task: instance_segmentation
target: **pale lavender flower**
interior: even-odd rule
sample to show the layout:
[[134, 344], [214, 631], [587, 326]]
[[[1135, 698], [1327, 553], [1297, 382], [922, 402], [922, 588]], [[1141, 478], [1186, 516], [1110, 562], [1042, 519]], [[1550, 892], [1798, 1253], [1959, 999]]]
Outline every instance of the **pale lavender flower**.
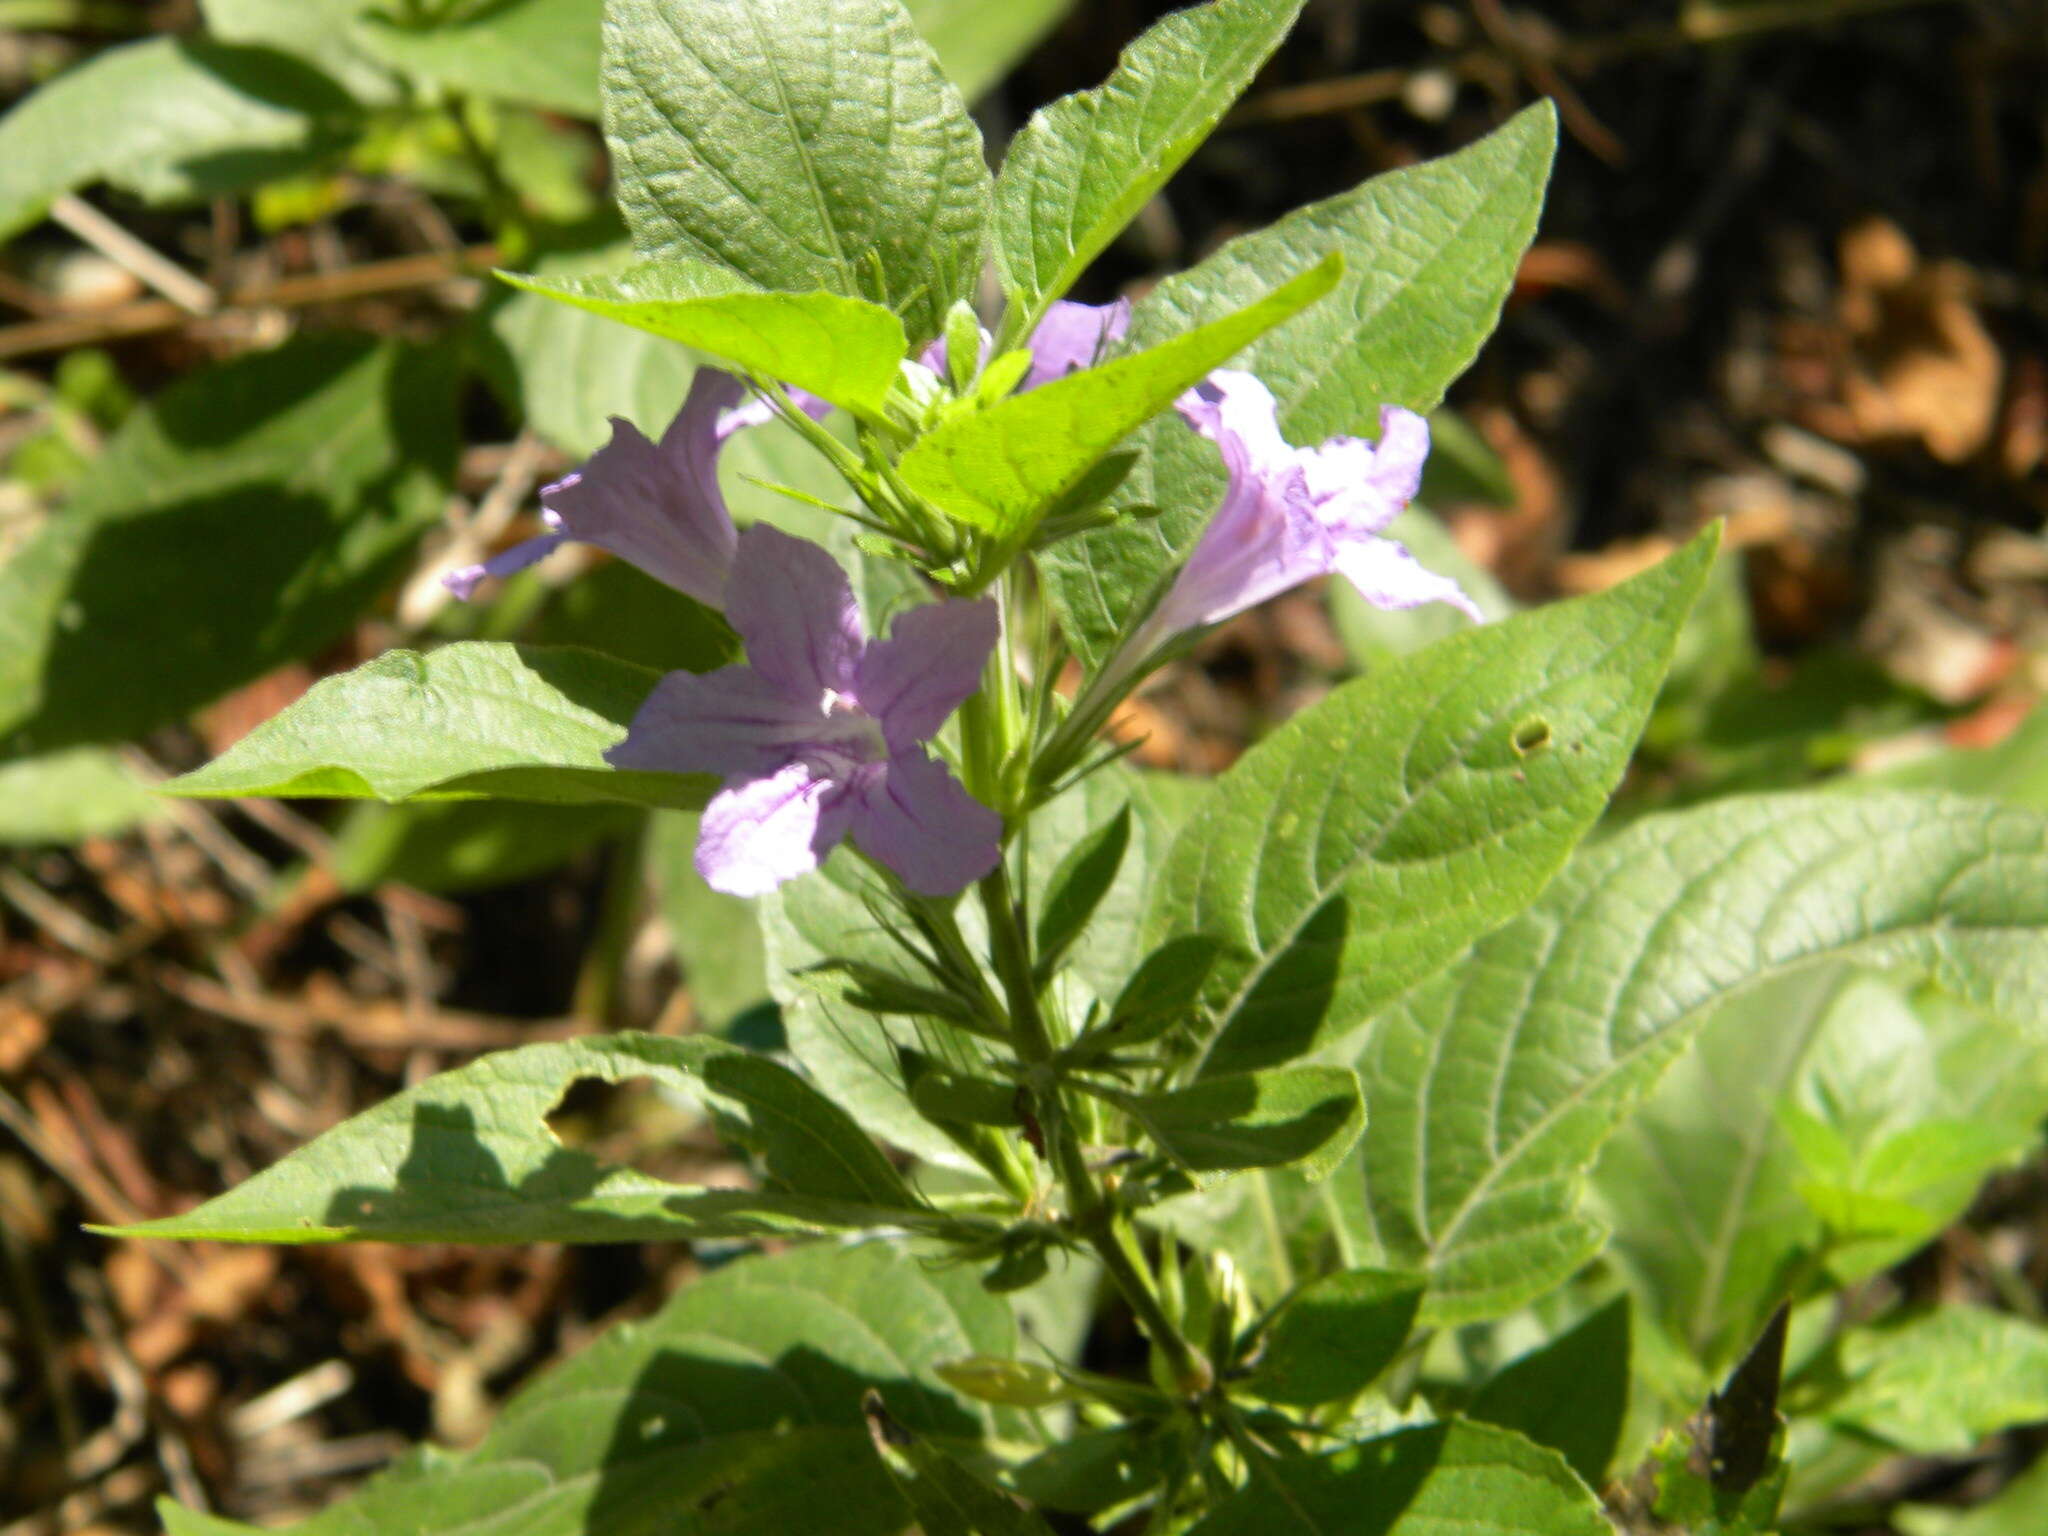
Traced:
[[[1063, 300], [1053, 303], [1026, 343], [1033, 362], [1016, 389], [1024, 393], [1096, 363], [1100, 356], [1123, 337], [1130, 321], [1131, 303], [1121, 298], [1107, 305], [1095, 306]], [[919, 359], [942, 379], [948, 372], [948, 345], [943, 337], [929, 345]], [[984, 331], [981, 362], [986, 363], [991, 339]]]
[[1444, 601], [1477, 620], [1483, 616], [1455, 582], [1425, 570], [1402, 545], [1379, 535], [1416, 494], [1430, 443], [1426, 419], [1397, 406], [1382, 407], [1378, 442], [1335, 436], [1316, 448], [1293, 448], [1279, 431], [1276, 402], [1265, 385], [1250, 373], [1221, 369], [1179, 401], [1178, 409], [1199, 434], [1217, 444], [1229, 477], [1222, 503], [1169, 590], [1130, 647], [1141, 656], [1176, 633], [1220, 622], [1315, 576], [1335, 571], [1349, 579], [1369, 603], [1386, 610]]
[[[486, 561], [449, 572], [441, 579], [457, 596], [468, 600], [485, 577], [504, 578], [537, 562], [571, 539], [603, 547], [668, 585], [710, 606], [718, 607], [738, 536], [717, 479], [717, 460], [724, 443], [738, 431], [770, 419], [773, 411], [764, 399], [740, 404], [746, 390], [739, 380], [717, 369], [699, 369], [683, 406], [657, 444], [624, 418], [612, 418], [613, 437], [584, 467], [542, 490], [542, 519], [549, 532], [511, 548]], [[797, 390], [794, 403], [816, 418], [830, 411], [829, 403]]]
[[1001, 818], [974, 799], [924, 745], [977, 687], [999, 631], [994, 603], [949, 601], [917, 607], [898, 616], [888, 639], [867, 640], [847, 577], [830, 555], [815, 545], [760, 523], [741, 533], [725, 594], [726, 616], [747, 645], [748, 663], [703, 674], [670, 672], [641, 707], [625, 739], [606, 754], [615, 768], [724, 774], [725, 784], [703, 813], [695, 866], [714, 889], [748, 897], [812, 870], [845, 835], [921, 894], [951, 895], [991, 871], [1000, 855]]

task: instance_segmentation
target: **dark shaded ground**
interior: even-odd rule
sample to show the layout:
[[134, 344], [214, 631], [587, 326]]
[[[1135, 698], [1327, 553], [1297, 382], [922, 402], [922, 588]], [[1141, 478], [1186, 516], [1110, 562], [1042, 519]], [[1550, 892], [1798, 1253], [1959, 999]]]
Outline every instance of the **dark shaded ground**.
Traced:
[[[1567, 132], [1550, 207], [1499, 336], [1452, 397], [1512, 476], [1514, 505], [1440, 507], [1466, 551], [1531, 600], [1606, 584], [1715, 514], [1733, 518], [1762, 640], [1780, 667], [1843, 646], [1957, 740], [1994, 740], [2043, 692], [2048, 558], [2034, 537], [2048, 511], [2048, 4], [2035, 0], [1881, 6], [1838, 0], [1676, 5], [1600, 0], [1522, 6], [1311, 0], [1307, 20], [1240, 111], [1090, 281], [1095, 299], [1197, 258], [1221, 239], [1373, 174], [1464, 145], [1540, 94], [1559, 97]], [[398, 891], [342, 901], [316, 871], [277, 890], [270, 875], [322, 855], [323, 830], [294, 813], [190, 809], [149, 835], [0, 860], [0, 1536], [153, 1529], [144, 1501], [165, 1487], [251, 1519], [314, 1508], [414, 1435], [473, 1438], [508, 1385], [617, 1316], [647, 1310], [690, 1269], [675, 1253], [216, 1250], [107, 1244], [77, 1228], [189, 1205], [406, 1082], [484, 1049], [570, 1027], [607, 968], [587, 961], [610, 860], [587, 854], [554, 874], [455, 902]], [[1317, 598], [1304, 595], [1231, 627], [1142, 716], [1154, 759], [1211, 769], [1346, 664]], [[1119, 46], [1165, 5], [1086, 3], [986, 110], [993, 138], [1050, 95], [1099, 80]], [[2038, 1171], [2001, 1182], [1959, 1244], [2038, 1245], [2045, 1194]], [[615, 1020], [676, 1027], [672, 964], [640, 943], [625, 949]], [[245, 255], [288, 268], [322, 239], [360, 260], [403, 253], [395, 225], [362, 219]], [[172, 333], [119, 347], [122, 372], [145, 392], [219, 344]], [[350, 308], [354, 323], [433, 326], [444, 311], [405, 297]], [[664, 1128], [596, 1105], [597, 1133], [630, 1156]], [[479, 399], [471, 490], [488, 485], [502, 424]], [[213, 717], [222, 732], [291, 696], [290, 679]], [[1958, 1265], [1945, 1247], [1918, 1260], [1927, 1285], [1948, 1284]], [[203, 750], [176, 734], [150, 746], [166, 762]], [[152, 213], [142, 223], [170, 244], [192, 227]]]

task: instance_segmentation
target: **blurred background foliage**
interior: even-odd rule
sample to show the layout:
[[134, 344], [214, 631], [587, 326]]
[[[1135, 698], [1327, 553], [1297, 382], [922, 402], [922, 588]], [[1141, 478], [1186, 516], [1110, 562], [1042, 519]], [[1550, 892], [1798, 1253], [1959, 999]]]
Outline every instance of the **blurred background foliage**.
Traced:
[[[625, 260], [596, 123], [601, 0], [0, 0], [0, 468], [0, 1533], [146, 1529], [154, 1491], [258, 1520], [305, 1511], [421, 1433], [472, 1443], [507, 1385], [616, 1316], [642, 1313], [716, 1254], [149, 1249], [80, 1238], [76, 1225], [179, 1210], [402, 1084], [482, 1049], [625, 1024], [779, 1040], [754, 912], [696, 879], [690, 817], [605, 806], [220, 807], [155, 799], [150, 783], [203, 761], [324, 677], [394, 645], [479, 637], [595, 645], [650, 666], [709, 663], [730, 640], [693, 605], [624, 567], [565, 552], [476, 607], [449, 602], [437, 576], [531, 530], [539, 488], [603, 442], [610, 414], [656, 430], [679, 403], [693, 360], [673, 346], [492, 283], [493, 265], [571, 273]], [[1549, 210], [1497, 338], [1439, 416], [1429, 482], [1402, 535], [1496, 613], [1613, 584], [1720, 516], [1730, 543], [1614, 818], [1749, 788], [1907, 783], [2048, 806], [2048, 543], [2048, 7], [2040, 0], [1312, 0], [1303, 25], [1240, 108], [1088, 279], [1082, 298], [1130, 293], [1298, 204], [1472, 141], [1538, 95], [1557, 99], [1568, 136]], [[1732, 1005], [1602, 1168], [1636, 1316], [1637, 1415], [1689, 1401], [1734, 1361], [1788, 1271], [1906, 1299], [1939, 1295], [2034, 1319], [2048, 1283], [2041, 1064], [1937, 996], [1847, 972]], [[1116, 723], [1152, 768], [1208, 774], [1331, 682], [1437, 637], [1454, 616], [1371, 612], [1338, 588], [1300, 592], [1224, 628]], [[1992, 1442], [1832, 1402], [1792, 1506], [1819, 1525], [1982, 1536], [2048, 1527], [2048, 1499], [2025, 1431]], [[1095, 81], [1161, 5], [1145, 0], [909, 0], [996, 148], [1038, 103]], [[712, 1145], [650, 1096], [565, 1105], [562, 1124], [615, 1156], [702, 1178]], [[1535, 1319], [1459, 1339], [1428, 1367], [1474, 1377], [1542, 1341], [1573, 1381], [1598, 1340], [1598, 1286]], [[735, 440], [722, 469], [735, 511], [821, 532], [815, 516], [766, 486], [829, 490], [789, 436], [768, 428]], [[1806, 1215], [1712, 1249], [1713, 1294], [1670, 1234], [1773, 1202]], [[1660, 1190], [1642, 1166], [1722, 1167], [1732, 1155], [1748, 1183]], [[1955, 1163], [1923, 1167], [1929, 1125], [1974, 1127]], [[1131, 1344], [1110, 1319], [1090, 1347], [1107, 1362]], [[1046, 1338], [1075, 1327], [1072, 1301], [1046, 1305]], [[1754, 1061], [1759, 1013], [1787, 1024]], [[1304, 1211], [1286, 1242], [1328, 1239]]]

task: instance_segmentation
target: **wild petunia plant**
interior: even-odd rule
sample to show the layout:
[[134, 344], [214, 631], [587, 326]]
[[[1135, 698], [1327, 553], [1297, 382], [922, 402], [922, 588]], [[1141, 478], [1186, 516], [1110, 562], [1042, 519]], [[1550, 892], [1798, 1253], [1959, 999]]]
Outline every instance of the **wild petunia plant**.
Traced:
[[[177, 787], [185, 792], [619, 803], [702, 812], [694, 862], [713, 889], [759, 900], [786, 1045], [762, 1052], [708, 1036], [600, 1035], [504, 1052], [417, 1085], [196, 1211], [132, 1233], [238, 1241], [693, 1242], [712, 1273], [520, 1396], [475, 1451], [412, 1458], [304, 1529], [323, 1532], [1246, 1532], [1605, 1531], [1601, 1487], [1749, 1357], [1691, 1432], [1664, 1439], [1613, 1508], [1726, 1533], [1772, 1529], [1787, 1476], [1775, 1408], [1787, 1333], [1773, 1309], [1943, 1220], [2009, 1140], [1856, 1240], [1862, 1164], [1841, 1154], [1824, 1242], [1730, 1305], [1625, 1442], [1629, 1293], [1655, 1310], [1657, 1255], [1634, 1229], [1600, 1262], [1635, 1185], [1588, 1199], [1600, 1157], [1694, 1032], [1752, 990], [1819, 967], [1922, 977], [1977, 1020], [2025, 1021], [2048, 994], [2048, 827], [2039, 816], [1925, 794], [1765, 796], [1634, 822], [1576, 853], [1626, 770], [1713, 556], [1710, 534], [1612, 591], [1467, 629], [1335, 690], [1209, 785], [1131, 768], [1102, 731], [1124, 700], [1210, 626], [1316, 576], [1339, 576], [1378, 609], [1476, 605], [1388, 534], [1421, 485], [1432, 408], [1492, 327], [1538, 215], [1554, 131], [1539, 107], [1458, 155], [1379, 179], [1232, 242], [1127, 307], [1072, 303], [1071, 285], [1216, 124], [1292, 24], [1301, 0], [1211, 0], [1146, 32], [1103, 86], [1037, 113], [991, 174], [978, 131], [896, 0], [611, 0], [605, 25], [604, 115], [637, 263], [609, 276], [511, 280], [705, 358], [672, 424], [616, 422], [610, 444], [542, 496], [546, 534], [447, 577], [465, 597], [575, 541], [604, 548], [718, 616], [705, 668], [658, 674], [592, 650], [475, 641], [389, 655], [327, 683]], [[573, 1082], [650, 1080], [698, 1105], [759, 1173], [750, 1189], [684, 1188], [561, 1145], [546, 1120]], [[737, 528], [717, 468], [739, 432], [791, 433], [841, 486]], [[1147, 1369], [1083, 1364], [1097, 1293], [1135, 1323]], [[1808, 1390], [1838, 1422], [1883, 1435], [1880, 1419], [1819, 1368]], [[1871, 1346], [1805, 1317], [1798, 1360]], [[167, 1506], [176, 1533], [234, 1528]], [[972, 302], [991, 259], [1002, 303]]]

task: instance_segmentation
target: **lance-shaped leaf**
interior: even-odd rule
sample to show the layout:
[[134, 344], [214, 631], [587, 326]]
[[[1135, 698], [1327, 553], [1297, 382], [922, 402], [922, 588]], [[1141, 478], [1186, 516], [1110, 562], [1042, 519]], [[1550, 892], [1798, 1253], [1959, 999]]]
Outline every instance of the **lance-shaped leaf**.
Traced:
[[799, 387], [863, 416], [878, 417], [908, 343], [898, 316], [871, 302], [824, 291], [768, 292], [729, 271], [702, 261], [671, 258], [639, 263], [620, 273], [551, 278], [503, 274], [513, 286], [704, 351], [746, 370]]
[[[852, 1246], [818, 1244], [725, 1265], [691, 1282], [651, 1318], [612, 1329], [567, 1364], [548, 1371], [506, 1405], [479, 1446], [462, 1454], [422, 1448], [295, 1531], [296, 1536], [439, 1536], [486, 1529], [532, 1536], [781, 1536], [798, 1531], [837, 1536], [900, 1536], [911, 1516], [873, 1452], [861, 1415], [862, 1393], [877, 1388], [910, 1431], [962, 1447], [1024, 1433], [1020, 1415], [960, 1398], [935, 1373], [937, 1363], [966, 1354], [1009, 1355], [1016, 1337], [1008, 1306], [981, 1290], [970, 1267], [933, 1265], [928, 1254], [887, 1242]], [[171, 1536], [256, 1536], [256, 1528], [187, 1512], [167, 1502], [159, 1507]]]
[[1433, 1290], [1424, 1317], [1447, 1323], [1500, 1315], [1555, 1287], [1597, 1250], [1604, 1232], [1580, 1206], [1585, 1174], [1601, 1147], [1715, 1005], [1738, 989], [1832, 958], [1923, 971], [1947, 992], [2019, 1023], [2037, 1024], [2048, 977], [2048, 817], [1944, 796], [1811, 794], [1736, 799], [1640, 822], [1580, 856], [1536, 906], [1376, 1022], [1360, 1070], [1374, 1086], [1374, 1121], [1364, 1143], [1367, 1189], [1380, 1243], [1389, 1262], [1429, 1269]]
[[421, 534], [441, 518], [457, 449], [454, 349], [427, 352], [333, 336], [299, 338], [278, 349], [190, 375], [128, 419], [87, 471], [62, 515], [51, 518], [0, 563], [0, 751], [15, 753], [126, 739], [177, 720], [238, 685], [333, 642], [402, 573]]
[[196, 796], [374, 798], [383, 800], [503, 798], [565, 804], [619, 802], [663, 808], [699, 809], [717, 788], [708, 776], [616, 771], [602, 754], [618, 741], [661, 674], [581, 648], [463, 642], [425, 653], [393, 651], [321, 684], [207, 765], [166, 785], [171, 792]]
[[1005, 319], [1010, 336], [1025, 337], [1053, 300], [1058, 299], [1200, 145], [1287, 33], [1301, 9], [1302, 0], [1217, 0], [1167, 16], [1127, 48], [1103, 86], [1061, 99], [1036, 113], [1008, 147], [995, 189], [996, 259], [1014, 314]]
[[1611, 1536], [1612, 1529], [1596, 1500], [1557, 1454], [1492, 1425], [1453, 1422], [1402, 1430], [1316, 1457], [1275, 1460], [1191, 1529], [1190, 1536], [1431, 1536], [1454, 1529], [1464, 1536]]
[[873, 301], [903, 316], [914, 345], [938, 334], [948, 307], [971, 291], [980, 263], [991, 185], [978, 131], [898, 0], [764, 0], [683, 7], [670, 0], [612, 0], [605, 14], [603, 115], [621, 202], [638, 251], [649, 257], [715, 261], [766, 288], [801, 291], [817, 287]]
[[1090, 1087], [1090, 1091], [1125, 1111], [1166, 1155], [1202, 1184], [1246, 1169], [1295, 1166], [1310, 1180], [1326, 1177], [1352, 1147], [1365, 1125], [1365, 1110], [1356, 1075], [1346, 1068], [1298, 1067], [1206, 1079], [1184, 1088], [1140, 1094]]
[[1355, 1398], [1395, 1360], [1405, 1343], [1426, 1287], [1423, 1277], [1396, 1271], [1353, 1269], [1322, 1276], [1297, 1290], [1281, 1307], [1261, 1345], [1246, 1388], [1269, 1401], [1304, 1408]]
[[1204, 997], [1217, 1023], [1201, 1070], [1221, 1073], [1283, 1062], [1361, 1027], [1373, 1013], [1535, 898], [1598, 816], [1629, 758], [1713, 549], [1709, 535], [1652, 570], [1603, 594], [1541, 609], [1449, 638], [1345, 686], [1283, 727], [1236, 764], [1178, 839], [1155, 889], [1154, 937], [1207, 934], [1226, 943]]
[[1026, 541], [1040, 519], [1065, 499], [1116, 444], [1259, 336], [1329, 294], [1342, 274], [1342, 258], [1332, 255], [1244, 307], [1153, 348], [1075, 372], [1026, 393], [1005, 397], [985, 410], [959, 413], [913, 445], [898, 466], [905, 482], [951, 516], [1016, 545]]
[[[1276, 396], [1282, 429], [1290, 442], [1311, 446], [1334, 434], [1374, 437], [1383, 403], [1428, 411], [1471, 360], [1496, 323], [1540, 211], [1555, 143], [1555, 116], [1547, 104], [1531, 108], [1489, 137], [1453, 155], [1379, 177], [1229, 243], [1194, 268], [1166, 279], [1136, 307], [1125, 348], [1148, 347], [1233, 311], [1313, 253], [1336, 252], [1345, 258], [1344, 277], [1329, 301], [1259, 339], [1233, 364], [1263, 378]], [[1162, 420], [1132, 440], [1143, 456], [1119, 495], [1122, 504], [1159, 508], [1156, 518], [1124, 520], [1043, 551], [1040, 568], [1066, 635], [1084, 661], [1099, 662], [1161, 575], [1186, 558], [1219, 503], [1225, 480], [1215, 451], [1176, 420]]]
[[[122, 1236], [300, 1243], [350, 1240], [500, 1242], [607, 1242], [787, 1234], [858, 1227], [945, 1224], [915, 1199], [889, 1161], [847, 1114], [784, 1066], [719, 1040], [624, 1033], [525, 1046], [440, 1074], [343, 1123], [236, 1188], [186, 1214], [120, 1228]], [[681, 1187], [563, 1146], [545, 1120], [572, 1084], [587, 1079], [616, 1082], [648, 1078], [704, 1105], [727, 1135], [757, 1155], [778, 1188], [766, 1194]]]

